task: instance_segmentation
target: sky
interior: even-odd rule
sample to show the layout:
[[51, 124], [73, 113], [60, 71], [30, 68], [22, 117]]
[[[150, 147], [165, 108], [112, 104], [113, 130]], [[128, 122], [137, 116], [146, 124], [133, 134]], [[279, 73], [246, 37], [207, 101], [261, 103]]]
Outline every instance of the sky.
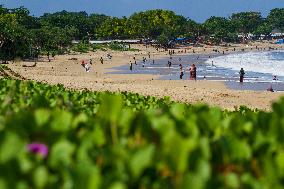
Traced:
[[247, 11], [256, 11], [261, 12], [263, 16], [267, 16], [270, 10], [274, 8], [284, 8], [284, 0], [0, 0], [0, 4], [1, 4], [8, 8], [15, 8], [21, 6], [23, 6], [29, 9], [32, 15], [40, 16], [44, 13], [50, 13], [63, 10], [72, 11], [85, 11], [88, 13], [99, 13], [118, 17], [125, 16], [129, 16], [135, 12], [137, 12], [152, 9], [164, 9], [171, 10], [179, 14], [199, 22], [203, 22], [211, 16], [218, 16], [227, 17], [236, 12]]

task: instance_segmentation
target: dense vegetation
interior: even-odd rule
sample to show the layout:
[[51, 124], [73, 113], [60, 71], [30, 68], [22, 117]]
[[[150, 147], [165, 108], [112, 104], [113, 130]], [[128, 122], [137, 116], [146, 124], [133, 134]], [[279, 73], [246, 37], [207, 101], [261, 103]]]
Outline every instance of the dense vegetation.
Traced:
[[[172, 102], [167, 99], [159, 99], [126, 93], [118, 94], [66, 90], [62, 85], [51, 86], [34, 82], [5, 79], [0, 79], [0, 189], [13, 188], [17, 189], [40, 188], [59, 188], [63, 189], [82, 188], [89, 189], [102, 188], [117, 189], [136, 188], [143, 189], [190, 188], [199, 189], [203, 188], [258, 189], [283, 188], [284, 182], [284, 108], [284, 99], [273, 105], [273, 112], [252, 111], [245, 108], [230, 112], [201, 105], [194, 106]], [[31, 145], [37, 145], [35, 149], [31, 149]]]
[[210, 41], [215, 43], [226, 42], [238, 42], [237, 34], [242, 33], [244, 37], [249, 33], [257, 35], [269, 35], [273, 29], [279, 29], [284, 31], [284, 9], [272, 9], [267, 18], [263, 18], [259, 12], [244, 12], [233, 14], [230, 18], [216, 17], [212, 17], [201, 24], [195, 22], [182, 16], [178, 15], [171, 11], [163, 10], [153, 10], [136, 13], [127, 18], [125, 17], [119, 18], [96, 14], [89, 15], [85, 12], [70, 12], [64, 11], [51, 14], [45, 14], [40, 17], [34, 17], [29, 15], [29, 11], [23, 7], [14, 9], [10, 9], [0, 6], [0, 60], [9, 60], [17, 57], [24, 58], [37, 57], [40, 53], [47, 54], [48, 51], [52, 54], [64, 53], [71, 44], [72, 39], [87, 41], [90, 39], [157, 39], [162, 45], [177, 37], [186, 37], [195, 42], [202, 37], [204, 41]]

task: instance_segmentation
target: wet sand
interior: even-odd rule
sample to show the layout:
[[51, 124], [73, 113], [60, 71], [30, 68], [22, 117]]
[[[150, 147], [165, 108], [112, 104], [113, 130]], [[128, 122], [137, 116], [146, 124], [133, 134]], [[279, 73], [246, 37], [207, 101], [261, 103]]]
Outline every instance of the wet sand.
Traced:
[[[9, 64], [9, 67], [16, 72], [28, 79], [34, 80], [51, 84], [62, 84], [68, 88], [77, 89], [87, 89], [95, 91], [112, 91], [116, 92], [125, 91], [154, 96], [161, 98], [168, 95], [174, 101], [190, 103], [194, 104], [199, 103], [206, 103], [212, 106], [218, 106], [224, 109], [232, 110], [242, 105], [252, 108], [256, 108], [264, 110], [270, 110], [271, 103], [279, 98], [283, 94], [279, 93], [272, 93], [264, 91], [248, 91], [232, 90], [227, 88], [224, 82], [209, 81], [169, 80], [158, 80], [159, 75], [155, 74], [109, 74], [107, 73], [118, 71], [113, 68], [132, 63], [134, 55], [141, 63], [142, 57], [148, 58], [149, 51], [151, 55], [150, 61], [155, 58], [155, 60], [169, 58], [169, 55], [163, 51], [157, 52], [155, 48], [138, 45], [132, 45], [132, 48], [139, 48], [140, 52], [127, 52], [101, 51], [83, 54], [78, 54], [57, 56], [49, 63], [45, 56], [38, 62], [36, 67], [23, 67], [23, 65], [32, 65], [34, 62], [20, 62]], [[234, 47], [238, 52], [245, 47], [247, 51], [256, 46], [263, 48], [274, 47], [271, 43], [255, 43], [250, 46], [240, 45], [232, 47], [215, 47], [207, 46], [202, 48], [194, 47], [186, 48], [188, 53], [184, 53], [184, 48], [180, 50], [180, 55], [199, 54], [206, 54], [215, 53], [212, 49], [218, 49], [219, 51], [232, 52]], [[93, 59], [93, 64], [90, 72], [86, 72], [80, 64], [82, 60], [88, 60]], [[105, 58], [104, 65], [99, 62], [100, 56]], [[109, 53], [114, 57], [110, 60], [105, 57]], [[77, 60], [69, 60], [73, 58]]]

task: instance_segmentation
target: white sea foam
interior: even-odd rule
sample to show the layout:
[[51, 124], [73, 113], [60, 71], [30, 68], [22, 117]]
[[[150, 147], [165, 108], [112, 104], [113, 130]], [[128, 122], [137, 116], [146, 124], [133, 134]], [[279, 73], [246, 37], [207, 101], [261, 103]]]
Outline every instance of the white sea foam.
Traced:
[[284, 76], [284, 51], [273, 51], [268, 52], [252, 52], [237, 54], [233, 54], [222, 56], [217, 57], [209, 59], [205, 62], [208, 64], [212, 64], [212, 60], [215, 66], [221, 67], [238, 71], [242, 68], [247, 72], [254, 72], [261, 73], [270, 74], [278, 76]]

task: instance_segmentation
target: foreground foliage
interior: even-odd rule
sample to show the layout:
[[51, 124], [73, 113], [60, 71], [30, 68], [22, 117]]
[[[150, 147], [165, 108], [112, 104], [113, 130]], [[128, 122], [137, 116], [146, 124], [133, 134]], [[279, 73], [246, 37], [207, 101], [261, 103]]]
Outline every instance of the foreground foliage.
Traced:
[[[239, 111], [230, 112], [201, 105], [193, 106], [171, 102], [167, 99], [160, 99], [125, 93], [117, 94], [82, 91], [70, 91], [61, 86], [51, 86], [39, 83], [0, 79], [0, 188], [90, 188], [107, 188], [114, 189], [135, 188], [146, 189], [185, 188], [246, 188], [259, 189], [282, 188], [284, 183], [284, 99], [273, 105], [273, 112], [252, 111], [243, 107]], [[28, 152], [27, 145], [35, 142], [46, 145], [49, 151], [47, 157]]]

